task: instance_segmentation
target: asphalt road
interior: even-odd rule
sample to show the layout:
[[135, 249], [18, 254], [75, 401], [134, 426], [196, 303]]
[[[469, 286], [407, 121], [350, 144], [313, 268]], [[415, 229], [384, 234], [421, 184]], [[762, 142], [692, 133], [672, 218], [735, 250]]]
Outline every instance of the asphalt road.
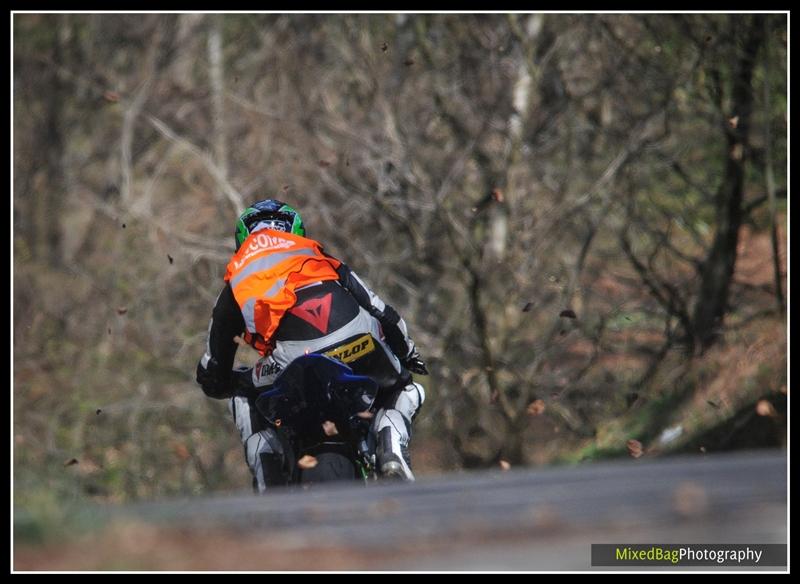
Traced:
[[346, 485], [257, 496], [251, 494], [158, 502], [107, 510], [102, 534], [64, 545], [47, 553], [48, 565], [29, 566], [32, 557], [17, 554], [18, 569], [44, 569], [374, 570], [590, 570], [590, 543], [787, 543], [787, 461], [785, 451], [760, 451], [743, 453], [623, 461], [567, 467], [467, 473], [419, 480], [413, 484], [374, 485], [368, 488]]

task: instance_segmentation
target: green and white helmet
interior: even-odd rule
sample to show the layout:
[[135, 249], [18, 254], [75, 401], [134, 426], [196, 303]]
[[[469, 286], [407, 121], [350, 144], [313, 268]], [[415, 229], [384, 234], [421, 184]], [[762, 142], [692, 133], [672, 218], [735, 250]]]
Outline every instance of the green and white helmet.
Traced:
[[305, 236], [305, 229], [300, 214], [292, 207], [278, 200], [269, 199], [255, 203], [246, 209], [239, 217], [236, 224], [235, 239], [237, 251], [250, 234], [265, 228], [291, 233], [301, 236]]

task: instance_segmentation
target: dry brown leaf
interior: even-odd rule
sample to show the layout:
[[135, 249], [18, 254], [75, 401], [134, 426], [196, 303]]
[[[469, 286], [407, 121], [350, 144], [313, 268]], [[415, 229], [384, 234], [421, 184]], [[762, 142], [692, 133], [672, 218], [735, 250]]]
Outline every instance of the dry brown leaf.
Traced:
[[64, 462], [63, 466], [66, 467], [75, 465], [79, 463], [79, 462], [76, 458], [72, 458]]
[[673, 494], [673, 505], [675, 510], [681, 515], [687, 517], [698, 515], [706, 511], [708, 507], [708, 496], [704, 488], [695, 483], [689, 482], [684, 482], [677, 487]]
[[110, 90], [105, 92], [103, 96], [105, 100], [111, 102], [111, 103], [115, 103], [119, 101], [120, 96], [118, 92], [112, 91], [111, 92]]
[[767, 400], [760, 400], [756, 406], [756, 411], [759, 416], [764, 416], [773, 417], [777, 415], [777, 413], [773, 405]]
[[638, 458], [642, 456], [643, 452], [643, 447], [640, 441], [631, 439], [627, 441], [626, 445], [628, 450], [629, 455], [634, 458]]
[[539, 505], [530, 510], [530, 513], [536, 527], [542, 529], [554, 529], [561, 523], [558, 512], [555, 507], [548, 505]]
[[312, 469], [318, 464], [318, 460], [314, 457], [310, 455], [305, 455], [299, 459], [297, 463], [298, 467], [304, 470]]
[[173, 443], [173, 449], [176, 455], [182, 460], [187, 460], [192, 457], [186, 445], [182, 443]]
[[117, 308], [117, 312], [119, 315], [123, 315], [127, 313], [128, 311], [127, 307], [119, 307]]
[[502, 202], [504, 201], [504, 197], [502, 191], [498, 188], [494, 188], [491, 192], [491, 196], [494, 200], [498, 202]]
[[527, 414], [531, 416], [537, 416], [542, 414], [545, 410], [545, 405], [544, 400], [538, 399], [530, 403], [527, 409]]

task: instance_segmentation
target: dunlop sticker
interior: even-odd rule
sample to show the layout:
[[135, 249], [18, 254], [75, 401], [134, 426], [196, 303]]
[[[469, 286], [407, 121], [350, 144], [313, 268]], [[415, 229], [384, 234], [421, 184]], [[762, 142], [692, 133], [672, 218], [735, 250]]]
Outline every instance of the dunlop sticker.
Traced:
[[327, 356], [345, 363], [351, 362], [371, 352], [375, 349], [375, 345], [371, 335], [365, 335], [358, 338], [352, 342], [323, 353]]

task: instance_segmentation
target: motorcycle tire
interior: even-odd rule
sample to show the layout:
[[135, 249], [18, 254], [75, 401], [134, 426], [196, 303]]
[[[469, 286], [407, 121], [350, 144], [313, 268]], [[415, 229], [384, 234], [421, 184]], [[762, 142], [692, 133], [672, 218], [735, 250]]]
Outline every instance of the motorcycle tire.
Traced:
[[344, 455], [334, 452], [323, 452], [316, 455], [317, 463], [315, 467], [302, 470], [300, 478], [300, 483], [304, 485], [308, 485], [316, 483], [343, 481], [352, 481], [358, 477], [357, 469], [353, 461]]

